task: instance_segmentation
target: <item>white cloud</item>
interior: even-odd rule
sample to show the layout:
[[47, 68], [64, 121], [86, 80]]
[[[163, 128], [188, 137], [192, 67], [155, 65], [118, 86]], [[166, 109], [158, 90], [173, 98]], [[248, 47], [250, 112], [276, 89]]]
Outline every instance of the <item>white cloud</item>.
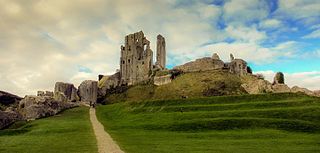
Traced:
[[320, 29], [316, 30], [305, 36], [302, 38], [320, 38]]
[[219, 43], [208, 45], [204, 47], [198, 49], [195, 53], [198, 52], [204, 52], [207, 54], [201, 54], [196, 57], [198, 57], [205, 56], [203, 55], [210, 56], [214, 53], [218, 53], [223, 60], [225, 61], [229, 61], [229, 56], [231, 52], [236, 58], [241, 58], [246, 60], [247, 61], [252, 62], [257, 64], [270, 63], [277, 61], [279, 57], [290, 57], [294, 55], [291, 44], [293, 42], [288, 42], [282, 43], [275, 47], [271, 48], [267, 48], [260, 45], [256, 43], [250, 42], [236, 42], [230, 43], [222, 42], [224, 43]]
[[266, 33], [264, 32], [259, 31], [254, 27], [235, 26], [228, 26], [226, 29], [227, 34], [232, 38], [236, 39], [237, 41], [244, 42], [252, 42], [258, 43], [263, 40], [267, 38]]
[[265, 29], [272, 28], [277, 28], [281, 26], [282, 26], [282, 22], [280, 20], [276, 19], [266, 19], [268, 20], [264, 20], [259, 24], [260, 28], [267, 28]]
[[266, 18], [268, 15], [268, 8], [265, 2], [266, 1], [248, 0], [233, 0], [226, 2], [226, 3], [223, 8], [224, 8], [224, 17], [227, 22], [234, 22], [238, 24], [240, 23], [241, 24], [252, 21], [256, 20], [260, 20]]
[[304, 1], [298, 0], [279, 0], [279, 7], [277, 11], [278, 15], [285, 17], [288, 17], [296, 19], [311, 18], [318, 16], [319, 17], [320, 8], [320, 4], [319, 0], [302, 0]]
[[[66, 1], [62, 0], [50, 1], [30, 1], [6, 0], [0, 2], [0, 14], [1, 18], [0, 27], [1, 36], [0, 37], [0, 72], [1, 76], [0, 80], [1, 90], [5, 90], [22, 96], [26, 94], [35, 94], [37, 90], [52, 90], [56, 81], [72, 82], [77, 86], [81, 80], [90, 79], [96, 80], [98, 74], [113, 74], [118, 67], [120, 46], [124, 41], [124, 35], [142, 30], [151, 42], [152, 48], [155, 51], [156, 36], [160, 33], [165, 36], [168, 46], [168, 54], [174, 52], [183, 57], [182, 53], [186, 50], [205, 43], [210, 40], [221, 40], [224, 36], [209, 22], [215, 22], [221, 14], [221, 8], [213, 5], [206, 5], [202, 2], [194, 2], [193, 5], [176, 7], [174, 1], [170, 1], [156, 0], [151, 2], [146, 0], [124, 1], [126, 0], [112, 1], [99, 0], [87, 1]], [[78, 72], [79, 66], [87, 67], [93, 73]]]
[[[285, 78], [285, 82], [289, 87], [297, 86], [306, 88], [310, 90], [319, 90], [320, 88], [319, 84], [320, 80], [320, 71], [309, 71], [311, 72], [307, 72], [289, 73], [284, 73]], [[254, 73], [258, 73], [263, 74], [268, 81], [273, 82], [273, 77], [275, 76], [276, 72], [270, 70], [268, 71], [258, 71]]]

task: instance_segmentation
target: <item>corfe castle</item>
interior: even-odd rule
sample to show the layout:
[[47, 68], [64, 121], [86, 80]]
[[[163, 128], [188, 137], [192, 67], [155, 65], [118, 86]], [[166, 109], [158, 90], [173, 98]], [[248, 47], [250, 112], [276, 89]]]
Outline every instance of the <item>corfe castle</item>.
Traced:
[[[159, 85], [165, 84], [171, 81], [171, 75], [159, 76], [154, 76], [153, 74], [158, 71], [170, 71], [166, 69], [166, 45], [165, 38], [160, 35], [157, 36], [156, 59], [155, 64], [153, 61], [153, 52], [150, 47], [150, 41], [145, 37], [143, 32], [141, 31], [136, 33], [127, 35], [125, 38], [125, 44], [121, 46], [120, 71], [110, 76], [99, 76], [99, 81], [102, 79], [106, 79], [104, 82], [104, 94], [106, 89], [108, 89], [119, 86], [128, 85], [134, 85], [139, 83], [153, 81], [154, 84]], [[230, 73], [232, 73], [240, 75], [244, 75], [248, 73], [247, 64], [244, 60], [240, 59], [235, 59], [232, 54], [230, 55], [231, 61], [228, 63], [224, 63], [216, 53], [211, 57], [207, 57], [203, 58], [187, 63], [183, 65], [174, 67], [173, 70], [179, 70], [183, 72], [191, 72], [212, 70], [219, 69], [228, 69]]]
[[[236, 90], [241, 92], [250, 94], [284, 92], [301, 92], [313, 96], [320, 96], [320, 91], [313, 91], [295, 86], [290, 89], [284, 82], [284, 77], [283, 73], [277, 73], [272, 84], [271, 82], [264, 80], [263, 76], [253, 75], [251, 68], [247, 66], [247, 62], [241, 59], [234, 58], [231, 53], [229, 62], [223, 62], [215, 52], [211, 57], [205, 57], [177, 66], [170, 70], [166, 69], [166, 42], [164, 37], [160, 35], [157, 36], [156, 55], [156, 62], [153, 61], [153, 52], [150, 46], [150, 41], [145, 37], [144, 33], [141, 31], [136, 33], [127, 35], [123, 44], [120, 48], [121, 55], [119, 63], [120, 69], [114, 74], [109, 76], [99, 75], [99, 81], [91, 80], [84, 80], [77, 89], [72, 83], [56, 82], [53, 92], [49, 91], [38, 91], [37, 96], [32, 95], [28, 95], [23, 98], [18, 97], [4, 92], [0, 92], [0, 96], [12, 97], [13, 101], [18, 104], [16, 110], [9, 110], [11, 116], [16, 116], [0, 124], [0, 128], [10, 124], [22, 118], [28, 120], [54, 115], [62, 110], [82, 104], [95, 104], [97, 101], [102, 102], [106, 97], [115, 93], [124, 93], [132, 86], [139, 84], [146, 85], [155, 85], [159, 87], [166, 84], [170, 85], [177, 76], [184, 73], [209, 71], [213, 73], [223, 72], [225, 76], [230, 73], [236, 80], [240, 84], [236, 84], [232, 90]], [[226, 89], [226, 82], [221, 82], [215, 86], [220, 89], [210, 88], [203, 88], [201, 92], [204, 96], [219, 93]], [[177, 90], [176, 94], [182, 98], [189, 96], [184, 94], [184, 89], [189, 88], [182, 85]], [[205, 80], [196, 80], [198, 84], [210, 85]], [[216, 78], [209, 78], [214, 82]], [[199, 75], [202, 73], [194, 73], [193, 74]], [[230, 82], [231, 80], [225, 80]]]

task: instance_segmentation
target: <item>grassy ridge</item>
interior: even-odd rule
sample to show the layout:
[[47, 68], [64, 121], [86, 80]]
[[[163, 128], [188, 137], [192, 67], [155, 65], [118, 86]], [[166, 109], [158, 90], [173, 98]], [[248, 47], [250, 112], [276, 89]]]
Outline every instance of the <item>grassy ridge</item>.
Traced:
[[98, 118], [112, 135], [128, 153], [146, 152], [244, 152], [248, 153], [253, 152], [320, 152], [320, 147], [319, 143], [320, 137], [320, 99], [303, 95], [287, 93], [288, 94], [241, 95], [243, 96], [228, 96], [179, 100], [169, 100], [138, 102], [132, 102], [102, 106], [97, 108], [97, 112]]
[[[164, 100], [173, 99], [181, 99], [182, 97], [197, 98], [207, 96], [213, 96], [210, 94], [227, 95], [235, 95], [247, 93], [241, 88], [241, 80], [239, 76], [230, 73], [226, 71], [216, 70], [214, 71], [186, 73], [179, 76], [170, 83], [165, 85], [158, 86], [152, 85], [137, 85], [129, 88], [126, 92], [122, 93], [114, 94], [107, 95], [105, 102], [110, 103], [114, 103], [126, 101], [134, 101], [157, 100], [166, 99]], [[103, 80], [99, 82], [103, 85]]]
[[81, 107], [68, 110], [58, 115], [51, 117], [33, 121], [27, 123], [23, 123], [19, 122], [12, 126], [8, 129], [0, 131], [0, 152], [7, 153], [15, 152], [20, 153], [26, 152], [31, 153], [44, 153], [42, 152], [51, 153], [73, 153], [93, 153], [97, 152], [96, 142], [91, 125], [89, 118], [88, 108]]

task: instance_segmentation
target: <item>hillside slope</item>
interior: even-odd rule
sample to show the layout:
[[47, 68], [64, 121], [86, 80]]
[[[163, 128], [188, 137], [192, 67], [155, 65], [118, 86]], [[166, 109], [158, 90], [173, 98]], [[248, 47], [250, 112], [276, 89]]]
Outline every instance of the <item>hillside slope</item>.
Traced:
[[242, 84], [241, 79], [239, 76], [229, 73], [226, 71], [217, 70], [215, 71], [196, 72], [181, 74], [170, 83], [165, 85], [157, 86], [151, 84], [143, 85], [137, 85], [129, 88], [125, 92], [121, 93], [116, 93], [108, 94], [104, 101], [104, 102], [109, 103], [114, 103], [124, 101], [134, 101], [153, 100], [170, 99], [193, 98], [210, 96], [225, 95], [234, 95], [245, 94], [246, 92], [242, 89], [241, 84]]
[[3, 153], [96, 153], [98, 150], [96, 144], [96, 140], [90, 122], [89, 117], [88, 108], [83, 107], [80, 107], [68, 110], [67, 110], [58, 115], [38, 120], [31, 121], [27, 122], [17, 122], [10, 126], [8, 129], [0, 130], [0, 152]]
[[126, 152], [130, 153], [141, 152], [139, 153], [176, 152], [194, 152], [209, 153], [222, 152], [226, 153], [241, 152], [247, 153], [266, 152], [282, 153], [285, 152], [320, 152], [319, 142], [320, 138], [320, 99], [300, 94], [285, 93], [287, 94], [272, 94], [229, 96], [222, 96], [206, 98], [187, 99], [121, 103], [109, 105], [101, 106], [97, 108], [98, 119], [102, 122], [106, 129]]

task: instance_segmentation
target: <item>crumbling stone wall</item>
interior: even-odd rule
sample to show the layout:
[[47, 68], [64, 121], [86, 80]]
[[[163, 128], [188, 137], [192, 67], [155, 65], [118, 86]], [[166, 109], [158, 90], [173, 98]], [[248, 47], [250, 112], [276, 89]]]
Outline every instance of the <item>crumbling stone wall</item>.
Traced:
[[229, 72], [232, 73], [240, 75], [240, 76], [245, 75], [248, 73], [247, 66], [247, 65], [246, 61], [245, 61], [241, 59], [234, 59], [229, 63], [227, 64], [229, 69]]
[[98, 83], [99, 82], [90, 80], [86, 80], [82, 82], [78, 88], [79, 89], [78, 93], [81, 101], [86, 103], [88, 104], [92, 103], [96, 103], [97, 99], [98, 87]]
[[54, 95], [54, 93], [50, 91], [37, 91], [37, 96], [46, 96], [53, 97]]
[[206, 58], [197, 59], [194, 61], [189, 62], [183, 65], [177, 66], [172, 69], [180, 70], [184, 72], [189, 72], [206, 71], [211, 70], [222, 69], [224, 66], [224, 62], [220, 60], [211, 58], [209, 57], [204, 57]]
[[73, 101], [73, 102], [78, 100], [77, 90], [74, 86], [73, 84], [60, 82], [56, 82], [54, 92], [55, 95], [60, 92], [64, 94], [67, 99], [67, 100], [72, 101]]
[[156, 62], [156, 66], [162, 70], [164, 70], [166, 66], [166, 46], [165, 39], [162, 35], [158, 35], [157, 38], [157, 53], [156, 57], [157, 61]]
[[284, 74], [281, 72], [277, 72], [275, 76], [274, 75], [274, 80], [273, 84], [285, 84], [284, 78]]
[[147, 40], [142, 31], [136, 33], [127, 35], [125, 38], [125, 43], [124, 47], [122, 44], [121, 49], [120, 68], [121, 84], [123, 84], [132, 85], [146, 80], [149, 79], [149, 75], [151, 70], [152, 70], [153, 64], [153, 53], [151, 49], [150, 48], [150, 44], [149, 40]]

